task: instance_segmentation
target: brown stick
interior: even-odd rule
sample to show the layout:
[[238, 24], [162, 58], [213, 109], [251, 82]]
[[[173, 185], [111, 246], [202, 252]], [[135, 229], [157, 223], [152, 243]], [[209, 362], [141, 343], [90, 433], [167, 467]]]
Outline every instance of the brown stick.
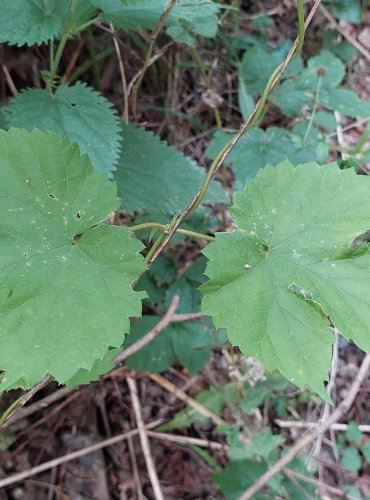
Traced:
[[186, 403], [193, 408], [199, 413], [205, 417], [210, 419], [214, 424], [219, 425], [227, 423], [217, 415], [186, 394], [186, 393], [177, 387], [166, 379], [160, 375], [154, 374], [148, 374], [148, 377], [167, 390], [173, 394], [179, 399]]
[[127, 376], [127, 381], [129, 388], [133, 407], [136, 419], [140, 439], [141, 445], [145, 460], [150, 480], [152, 485], [154, 496], [156, 500], [164, 500], [154, 462], [150, 448], [150, 444], [142, 416], [140, 403], [138, 395], [136, 380], [129, 376]]
[[304, 436], [279, 460], [250, 487], [244, 494], [239, 497], [239, 500], [248, 500], [267, 484], [269, 480], [282, 470], [286, 466], [290, 463], [301, 450], [326, 431], [346, 413], [347, 413], [353, 402], [358, 392], [363, 381], [368, 373], [370, 365], [370, 351], [365, 357], [348, 393], [346, 397], [338, 406], [328, 418], [327, 420], [314, 429], [310, 431]]
[[176, 294], [173, 298], [169, 308], [166, 313], [163, 317], [154, 328], [143, 337], [115, 357], [114, 362], [115, 365], [118, 365], [132, 355], [140, 350], [149, 343], [162, 331], [170, 324], [172, 319], [179, 304], [179, 298]]

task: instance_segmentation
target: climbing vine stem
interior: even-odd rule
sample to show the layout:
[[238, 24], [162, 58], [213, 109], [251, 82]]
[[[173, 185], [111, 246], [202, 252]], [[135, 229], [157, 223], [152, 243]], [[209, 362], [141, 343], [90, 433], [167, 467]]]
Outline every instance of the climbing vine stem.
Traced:
[[148, 253], [146, 262], [150, 264], [156, 259], [176, 232], [182, 222], [186, 219], [196, 210], [203, 200], [211, 181], [241, 137], [251, 129], [258, 120], [262, 113], [268, 97], [272, 90], [276, 86], [288, 65], [293, 58], [299, 54], [303, 44], [305, 32], [320, 4], [322, 0], [315, 0], [314, 4], [305, 21], [303, 15], [303, 0], [297, 0], [298, 23], [299, 31], [298, 36], [285, 59], [274, 71], [271, 75], [260, 99], [249, 116], [232, 139], [223, 147], [212, 163], [204, 183], [185, 209], [172, 226], [171, 230], [163, 237], [155, 250], [151, 249], [150, 258]]

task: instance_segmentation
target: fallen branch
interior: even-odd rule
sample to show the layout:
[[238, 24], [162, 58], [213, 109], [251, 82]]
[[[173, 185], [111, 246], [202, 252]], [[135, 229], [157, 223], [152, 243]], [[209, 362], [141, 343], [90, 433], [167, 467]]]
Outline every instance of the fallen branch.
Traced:
[[135, 379], [127, 375], [127, 381], [131, 395], [132, 405], [134, 410], [143, 453], [150, 480], [153, 490], [154, 496], [156, 500], [164, 500], [154, 462], [150, 448], [150, 444], [142, 416], [140, 402], [138, 396], [137, 385]]

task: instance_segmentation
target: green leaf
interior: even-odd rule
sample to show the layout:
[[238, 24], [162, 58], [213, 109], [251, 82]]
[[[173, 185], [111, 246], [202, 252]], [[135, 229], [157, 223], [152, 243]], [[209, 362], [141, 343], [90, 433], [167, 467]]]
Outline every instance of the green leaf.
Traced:
[[20, 46], [25, 44], [30, 45], [37, 44], [41, 44], [53, 39], [60, 34], [61, 30], [70, 6], [70, 1], [50, 0], [14, 0], [4, 5], [0, 12], [0, 43], [7, 43]]
[[192, 375], [198, 373], [210, 359], [212, 353], [211, 348], [213, 341], [212, 332], [205, 322], [202, 322], [189, 322], [179, 323], [171, 325], [172, 329], [172, 342], [174, 351], [179, 361], [188, 371]]
[[244, 120], [246, 120], [252, 111], [255, 105], [255, 103], [252, 97], [248, 93], [246, 86], [242, 78], [239, 77], [239, 81], [238, 100], [240, 111]]
[[330, 0], [331, 6], [332, 4], [331, 10], [334, 16], [340, 19], [349, 23], [358, 24], [362, 23], [362, 13], [361, 2], [358, 0]]
[[352, 498], [352, 500], [355, 499], [363, 500], [364, 497], [358, 487], [354, 485], [350, 485], [346, 484], [348, 485], [343, 485], [342, 488], [343, 492], [347, 495], [347, 498]]
[[[242, 59], [240, 74], [242, 77], [246, 86], [246, 90], [253, 95], [261, 95], [272, 73], [276, 68], [284, 59], [290, 48], [290, 44], [283, 44], [274, 51], [271, 52], [259, 45], [254, 46], [245, 52]], [[298, 57], [289, 65], [285, 73], [284, 78], [298, 73], [302, 68], [302, 60]]]
[[[318, 157], [317, 144], [311, 145], [302, 145], [302, 141], [295, 135], [282, 128], [270, 127], [265, 131], [255, 127], [240, 139], [228, 157], [228, 161], [232, 163], [236, 181], [235, 186], [236, 190], [241, 190], [247, 180], [254, 178], [258, 170], [268, 164], [276, 164], [288, 158], [294, 164], [311, 161], [313, 157], [316, 161], [322, 159], [322, 157]], [[212, 140], [207, 151], [207, 157], [214, 159], [223, 146], [232, 138], [232, 134], [222, 131], [217, 131]]]
[[370, 102], [359, 99], [356, 93], [347, 89], [339, 88], [330, 90], [329, 92], [321, 93], [319, 97], [319, 102], [328, 108], [337, 111], [346, 116], [354, 118], [362, 117], [363, 118], [370, 118]]
[[362, 439], [362, 434], [356, 422], [355, 421], [351, 421], [348, 425], [348, 427], [346, 433], [346, 438], [350, 441], [356, 444], [360, 444]]
[[284, 438], [278, 435], [273, 435], [270, 428], [267, 428], [253, 435], [248, 446], [231, 448], [229, 454], [230, 460], [238, 460], [251, 459], [255, 457], [260, 457], [267, 461], [273, 451], [284, 442]]
[[[261, 475], [265, 473], [268, 468], [266, 462], [258, 462], [251, 460], [238, 460], [232, 462], [220, 472], [213, 475], [213, 481], [217, 484], [228, 500], [237, 500]], [[255, 496], [256, 500], [259, 499]]]
[[343, 452], [341, 459], [341, 463], [344, 468], [349, 471], [357, 473], [361, 468], [361, 458], [359, 453], [357, 449], [352, 447], [347, 447]]
[[[221, 7], [216, 3], [210, 1], [205, 4], [198, 0], [189, 0], [183, 5], [180, 3], [174, 6], [165, 22], [167, 33], [177, 41], [194, 45], [196, 35], [210, 38], [215, 36], [217, 32], [217, 14]], [[133, 31], [139, 28], [154, 29], [170, 0], [137, 0], [126, 5], [121, 5], [120, 0], [93, 0], [95, 5], [103, 11], [103, 18], [108, 21], [112, 22], [117, 27], [129, 31]]]
[[[150, 132], [130, 124], [123, 126], [123, 150], [118, 168], [114, 175], [117, 183], [119, 196], [123, 198], [123, 207], [127, 212], [132, 214], [136, 212], [163, 213], [171, 216], [183, 210], [200, 187], [205, 177], [204, 171], [190, 160]], [[204, 203], [228, 202], [227, 196], [218, 182], [213, 181]]]
[[113, 171], [118, 160], [120, 149], [120, 141], [121, 123], [112, 107], [111, 103], [91, 88], [80, 82], [73, 86], [61, 85], [52, 96], [46, 89], [28, 89], [18, 94], [11, 102], [7, 110], [9, 114], [9, 125], [13, 127], [20, 127], [30, 130], [37, 128], [46, 131], [51, 131], [78, 144], [81, 152], [88, 155], [96, 171], [108, 173]]
[[370, 441], [367, 441], [366, 444], [361, 447], [361, 451], [364, 457], [369, 464], [370, 462]]
[[156, 282], [160, 285], [167, 283], [170, 283], [176, 278], [178, 270], [175, 262], [166, 255], [160, 255], [152, 264], [149, 271], [151, 275], [155, 278]]
[[71, 378], [65, 382], [65, 385], [72, 388], [79, 385], [90, 384], [91, 382], [98, 381], [101, 376], [111, 371], [115, 366], [113, 362], [114, 357], [120, 352], [120, 349], [112, 349], [107, 352], [105, 357], [96, 361], [91, 369], [87, 370], [82, 368]]
[[[211, 357], [212, 334], [206, 323], [172, 323], [151, 342], [136, 353], [128, 358], [127, 365], [130, 369], [152, 373], [159, 373], [166, 370], [174, 363], [179, 361], [192, 374], [197, 373]], [[159, 322], [160, 318], [155, 316], [145, 316], [132, 323], [130, 336], [125, 340], [125, 348], [130, 346], [143, 337]]]
[[8, 128], [8, 126], [6, 118], [6, 109], [4, 106], [0, 106], [0, 129], [5, 130], [9, 129]]
[[322, 166], [312, 163], [294, 168], [289, 162], [284, 162], [275, 168], [269, 166], [259, 172], [254, 181], [247, 184], [243, 193], [235, 195], [232, 212], [237, 228], [233, 233], [219, 233], [215, 242], [207, 246], [204, 253], [210, 259], [205, 273], [211, 279], [200, 288], [204, 295], [202, 309], [204, 313], [213, 316], [213, 324], [219, 328], [226, 328], [231, 342], [247, 354], [256, 356], [270, 371], [279, 370], [286, 378], [300, 387], [308, 385], [324, 398], [328, 399], [323, 382], [327, 377], [330, 364], [333, 336], [330, 330], [330, 321], [337, 327], [345, 338], [351, 339], [364, 350], [370, 349], [370, 343], [367, 333], [370, 327], [370, 315], [367, 303], [363, 298], [369, 294], [369, 278], [370, 254], [366, 243], [353, 250], [350, 244], [370, 227], [370, 179], [365, 176], [357, 176], [353, 170], [340, 170], [334, 165]]
[[[159, 373], [169, 368], [176, 360], [171, 340], [171, 332], [169, 327], [163, 331], [151, 342], [127, 359], [127, 366], [131, 369], [148, 373]], [[125, 348], [129, 347], [134, 343], [144, 337], [159, 322], [160, 318], [156, 316], [144, 316], [132, 323], [131, 328], [130, 335], [126, 338], [124, 346]]]
[[103, 359], [110, 347], [119, 347], [129, 327], [129, 317], [141, 315], [141, 299], [144, 294], [132, 291], [132, 284], [145, 269], [142, 256], [138, 254], [142, 247], [141, 243], [132, 237], [127, 229], [102, 223], [120, 204], [114, 184], [101, 174], [95, 174], [87, 157], [80, 155], [77, 147], [51, 133], [47, 134], [37, 130], [30, 133], [23, 130], [12, 129], [8, 132], [0, 131], [0, 240], [1, 244], [0, 263], [0, 289], [9, 291], [0, 308], [0, 369], [5, 371], [1, 386], [4, 390], [22, 379], [30, 387], [49, 373], [60, 383], [67, 381], [81, 368], [90, 370], [96, 360]]
[[288, 117], [298, 116], [304, 106], [313, 106], [315, 96], [317, 92], [317, 102], [328, 109], [338, 111], [343, 115], [348, 116], [353, 118], [362, 117], [366, 118], [370, 116], [370, 103], [359, 99], [355, 92], [344, 88], [338, 88], [345, 74], [345, 67], [343, 63], [328, 50], [322, 50], [318, 55], [308, 60], [307, 66], [300, 74], [285, 80], [277, 89], [272, 99]]

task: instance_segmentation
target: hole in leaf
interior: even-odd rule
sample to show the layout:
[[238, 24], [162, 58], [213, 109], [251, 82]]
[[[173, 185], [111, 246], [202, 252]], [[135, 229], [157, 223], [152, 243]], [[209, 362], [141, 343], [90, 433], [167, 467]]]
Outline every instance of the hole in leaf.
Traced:
[[80, 240], [84, 233], [80, 233], [76, 235], [73, 237], [73, 239], [75, 242]]
[[363, 233], [362, 233], [355, 237], [355, 238], [351, 243], [350, 245], [351, 249], [355, 250], [356, 249], [364, 243], [369, 243], [370, 241], [370, 230], [368, 230]]
[[49, 198], [54, 199], [55, 199], [55, 196], [53, 194], [49, 193], [48, 196]]
[[27, 253], [25, 253], [23, 254], [26, 259], [28, 257]]
[[79, 210], [75, 215], [76, 219], [78, 219], [78, 221], [81, 217]]

